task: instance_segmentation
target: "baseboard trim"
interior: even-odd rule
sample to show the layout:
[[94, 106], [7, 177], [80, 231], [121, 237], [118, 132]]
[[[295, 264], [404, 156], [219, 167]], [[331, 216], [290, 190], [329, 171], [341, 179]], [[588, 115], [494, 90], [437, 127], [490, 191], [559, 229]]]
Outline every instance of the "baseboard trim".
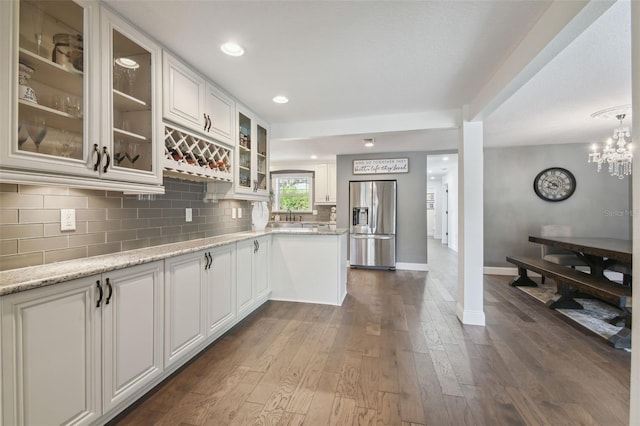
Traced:
[[401, 262], [397, 262], [396, 265], [396, 270], [418, 271], [428, 271], [428, 264], [424, 263], [413, 263]]
[[486, 326], [485, 315], [483, 311], [478, 311], [464, 310], [460, 304], [457, 304], [456, 309], [456, 314], [459, 320], [465, 325]]

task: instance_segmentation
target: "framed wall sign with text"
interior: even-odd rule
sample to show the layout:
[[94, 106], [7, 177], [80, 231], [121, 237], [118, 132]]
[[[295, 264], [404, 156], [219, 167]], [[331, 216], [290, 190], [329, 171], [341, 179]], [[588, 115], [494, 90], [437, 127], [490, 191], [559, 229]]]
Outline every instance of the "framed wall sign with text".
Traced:
[[409, 158], [399, 158], [397, 159], [377, 159], [357, 160], [353, 160], [353, 175], [362, 174], [381, 174], [404, 173], [409, 173]]

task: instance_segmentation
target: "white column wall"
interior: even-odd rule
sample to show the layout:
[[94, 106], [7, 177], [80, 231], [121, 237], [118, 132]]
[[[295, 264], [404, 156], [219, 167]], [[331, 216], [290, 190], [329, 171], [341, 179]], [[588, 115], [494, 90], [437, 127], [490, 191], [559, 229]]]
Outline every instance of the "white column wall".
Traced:
[[458, 299], [456, 311], [458, 319], [464, 324], [485, 326], [485, 316], [483, 308], [483, 163], [483, 123], [463, 121], [460, 133], [458, 171]]

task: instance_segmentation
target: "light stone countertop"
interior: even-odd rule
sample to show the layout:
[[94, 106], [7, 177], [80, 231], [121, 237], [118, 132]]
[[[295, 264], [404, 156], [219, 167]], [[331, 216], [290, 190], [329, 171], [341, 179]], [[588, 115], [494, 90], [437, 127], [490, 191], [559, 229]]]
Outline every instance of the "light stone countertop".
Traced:
[[302, 229], [295, 228], [291, 229], [281, 229], [269, 230], [265, 232], [244, 232], [155, 246], [139, 249], [42, 265], [28, 267], [4, 271], [0, 271], [0, 296], [55, 284], [137, 265], [156, 261], [180, 255], [218, 247], [270, 234], [321, 235], [340, 235], [348, 232], [347, 229], [326, 230], [306, 228]]

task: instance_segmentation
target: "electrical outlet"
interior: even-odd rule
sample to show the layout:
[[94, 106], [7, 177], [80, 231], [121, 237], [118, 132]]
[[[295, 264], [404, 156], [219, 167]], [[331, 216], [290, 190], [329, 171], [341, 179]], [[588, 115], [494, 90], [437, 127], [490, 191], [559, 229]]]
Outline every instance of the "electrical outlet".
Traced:
[[242, 218], [242, 208], [238, 208], [237, 211], [237, 216], [238, 218]]
[[313, 210], [312, 213], [312, 215], [316, 216], [317, 214], [318, 216], [318, 210]]
[[75, 209], [61, 209], [60, 212], [61, 213], [60, 228], [61, 231], [76, 231], [76, 224]]
[[192, 222], [192, 209], [190, 208], [186, 208], [185, 213], [185, 221], [188, 222]]
[[232, 207], [231, 212], [231, 217], [232, 219], [236, 219], [237, 215], [237, 209], [234, 207]]

